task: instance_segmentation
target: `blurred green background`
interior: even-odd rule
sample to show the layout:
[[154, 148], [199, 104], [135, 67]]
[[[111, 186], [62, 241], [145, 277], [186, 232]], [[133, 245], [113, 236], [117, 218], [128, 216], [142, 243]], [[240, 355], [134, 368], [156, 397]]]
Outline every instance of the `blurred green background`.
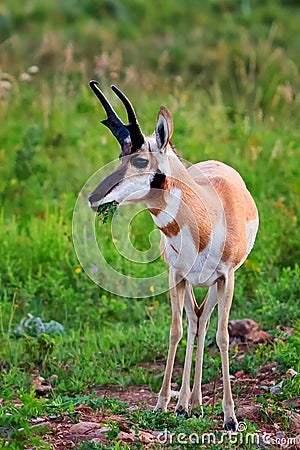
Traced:
[[[299, 128], [300, 78], [299, 74], [300, 26], [300, 8], [297, 1], [259, 0], [152, 1], [132, 0], [68, 0], [64, 1], [10, 0], [0, 6], [0, 198], [1, 205], [0, 252], [1, 351], [2, 383], [7, 396], [15, 386], [27, 388], [31, 385], [30, 373], [35, 369], [47, 377], [56, 373], [58, 392], [77, 392], [97, 383], [116, 382], [122, 384], [147, 382], [157, 391], [160, 382], [148, 368], [136, 366], [142, 361], [153, 361], [166, 356], [170, 311], [167, 293], [155, 297], [155, 285], [148, 299], [117, 298], [97, 287], [81, 269], [73, 249], [71, 231], [72, 212], [81, 187], [95, 170], [118, 156], [119, 146], [105, 128], [98, 125], [104, 114], [88, 87], [88, 80], [96, 78], [122, 118], [126, 119], [119, 102], [110, 92], [109, 84], [116, 83], [133, 101], [144, 133], [152, 133], [160, 104], [166, 105], [173, 115], [175, 127], [173, 140], [181, 157], [192, 162], [208, 159], [219, 159], [235, 167], [243, 176], [258, 205], [261, 223], [256, 245], [245, 265], [238, 271], [232, 318], [252, 317], [273, 334], [278, 324], [291, 325], [298, 329], [300, 272], [298, 267], [300, 243], [299, 220], [299, 163], [300, 149]], [[55, 339], [50, 346], [30, 340], [12, 339], [9, 333], [27, 313], [62, 322], [67, 333]], [[132, 236], [139, 248], [147, 248], [148, 238], [143, 231], [150, 218], [143, 217], [132, 224]], [[100, 232], [107, 237], [107, 252], [115, 266], [122, 271], [123, 263], [111, 244], [108, 225], [103, 225]], [[139, 276], [148, 275], [165, 264], [159, 260], [145, 268], [130, 268]], [[280, 360], [284, 367], [292, 363], [272, 350], [270, 358]], [[208, 333], [208, 343], [214, 340], [215, 320]], [[216, 369], [209, 360], [207, 378]], [[290, 359], [297, 361], [295, 348], [291, 346]], [[184, 351], [184, 341], [178, 357], [182, 362]], [[198, 288], [195, 295], [201, 301], [203, 294]]]

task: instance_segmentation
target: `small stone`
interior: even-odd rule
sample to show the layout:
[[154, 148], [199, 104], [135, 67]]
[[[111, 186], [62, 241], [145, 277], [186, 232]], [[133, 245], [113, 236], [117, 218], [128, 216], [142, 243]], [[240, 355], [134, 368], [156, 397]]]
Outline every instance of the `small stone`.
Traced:
[[141, 442], [145, 444], [149, 444], [149, 443], [153, 442], [154, 438], [154, 437], [151, 433], [142, 431], [139, 434], [139, 438]]
[[231, 339], [235, 338], [239, 338], [242, 342], [247, 341], [259, 342], [263, 342], [271, 338], [270, 334], [260, 330], [259, 326], [253, 319], [245, 318], [247, 319], [229, 321], [228, 325], [228, 329], [229, 335]]
[[47, 421], [46, 420], [46, 418], [42, 417], [36, 417], [38, 418], [33, 418], [29, 421], [32, 423], [37, 424], [43, 422]]
[[133, 405], [129, 407], [128, 410], [129, 411], [134, 411], [140, 408], [136, 405]]
[[[73, 425], [72, 426], [69, 431], [71, 435], [79, 435], [86, 434], [92, 431], [95, 431], [95, 429], [101, 429], [100, 424], [99, 424], [95, 422], [80, 422]], [[107, 431], [107, 430], [108, 429], [104, 430]]]
[[104, 434], [103, 436], [101, 436], [91, 439], [91, 442], [98, 444], [98, 443], [100, 444], [106, 441], [106, 438]]
[[245, 374], [244, 370], [239, 370], [239, 371], [235, 373], [235, 377], [238, 378], [242, 377], [244, 374], [245, 376]]
[[129, 433], [122, 431], [118, 433], [117, 439], [119, 440], [127, 442], [133, 442], [135, 441], [135, 437], [130, 433]]
[[241, 320], [233, 320], [229, 321], [228, 327], [229, 333], [231, 337], [243, 337], [250, 333], [251, 331], [255, 330], [255, 331], [259, 329], [259, 327], [257, 323], [251, 319], [243, 319]]

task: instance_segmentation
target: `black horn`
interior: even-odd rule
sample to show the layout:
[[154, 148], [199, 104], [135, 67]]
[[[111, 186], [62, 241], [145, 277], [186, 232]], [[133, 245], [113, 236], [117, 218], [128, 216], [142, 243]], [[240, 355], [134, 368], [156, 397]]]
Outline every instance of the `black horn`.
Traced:
[[115, 85], [110, 86], [114, 92], [120, 99], [126, 108], [129, 124], [124, 126], [129, 130], [131, 137], [133, 149], [138, 149], [141, 147], [145, 140], [136, 116], [135, 112], [131, 103], [124, 93], [118, 89]]
[[91, 88], [101, 103], [105, 110], [107, 114], [107, 119], [101, 121], [104, 125], [108, 127], [117, 139], [121, 146], [122, 150], [121, 156], [125, 156], [130, 154], [132, 150], [132, 142], [131, 138], [130, 131], [123, 123], [117, 115], [108, 101], [98, 86], [99, 82], [92, 80], [89, 84]]

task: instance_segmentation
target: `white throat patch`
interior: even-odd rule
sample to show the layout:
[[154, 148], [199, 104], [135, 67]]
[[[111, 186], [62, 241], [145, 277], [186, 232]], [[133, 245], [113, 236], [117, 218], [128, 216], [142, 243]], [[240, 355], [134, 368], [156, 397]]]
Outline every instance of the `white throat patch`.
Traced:
[[178, 213], [181, 201], [181, 197], [182, 193], [180, 189], [176, 188], [173, 188], [168, 195], [166, 208], [160, 212], [157, 216], [152, 215], [155, 224], [161, 228], [166, 226], [174, 221]]

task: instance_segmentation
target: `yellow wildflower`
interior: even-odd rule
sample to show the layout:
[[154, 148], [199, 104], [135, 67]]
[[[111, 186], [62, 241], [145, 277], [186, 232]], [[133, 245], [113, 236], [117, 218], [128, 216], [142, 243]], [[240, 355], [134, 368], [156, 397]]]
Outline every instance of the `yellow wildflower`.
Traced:
[[76, 267], [74, 271], [77, 275], [78, 274], [82, 272], [82, 271], [81, 267]]
[[278, 209], [284, 209], [285, 207], [284, 203], [281, 201], [277, 201], [273, 203], [274, 207]]
[[256, 273], [261, 273], [261, 269], [251, 260], [247, 259], [245, 261], [245, 266], [251, 270], [258, 272]]

